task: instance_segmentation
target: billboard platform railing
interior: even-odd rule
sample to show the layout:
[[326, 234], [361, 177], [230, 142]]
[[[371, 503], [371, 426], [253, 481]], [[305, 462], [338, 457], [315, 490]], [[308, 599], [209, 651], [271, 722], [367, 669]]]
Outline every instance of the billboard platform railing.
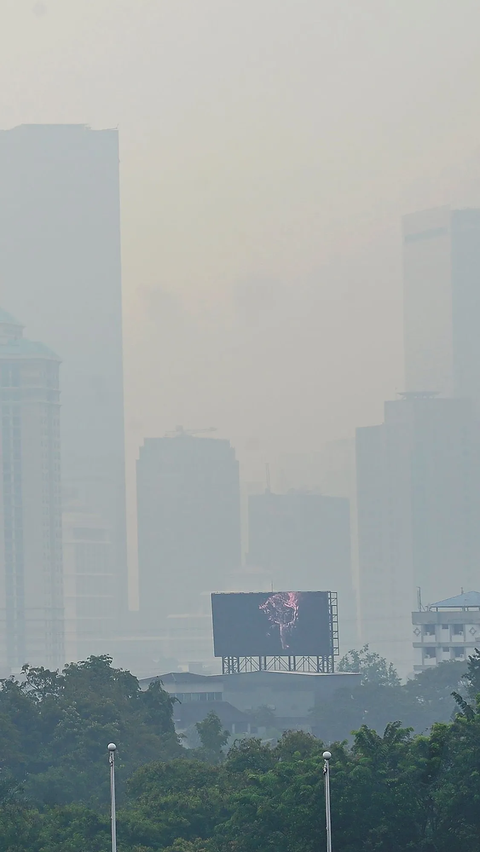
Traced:
[[332, 654], [326, 657], [320, 656], [268, 656], [222, 657], [222, 674], [237, 674], [249, 672], [267, 671], [329, 673], [334, 673], [334, 658]]

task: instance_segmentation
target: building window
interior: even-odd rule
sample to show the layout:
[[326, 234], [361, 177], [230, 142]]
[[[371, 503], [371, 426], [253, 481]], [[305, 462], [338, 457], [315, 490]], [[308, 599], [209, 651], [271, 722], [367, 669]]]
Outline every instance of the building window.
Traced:
[[453, 635], [462, 635], [462, 637], [464, 633], [464, 629], [463, 625], [459, 624], [455, 624], [454, 626], [453, 624]]
[[444, 654], [449, 654], [450, 652], [450, 648], [448, 647], [443, 647], [442, 650]]
[[456, 658], [463, 658], [465, 655], [465, 648], [463, 647], [456, 647], [454, 650], [454, 654]]
[[436, 658], [436, 649], [434, 648], [428, 648], [424, 650], [424, 658], [427, 659], [432, 659]]
[[424, 635], [425, 636], [435, 636], [435, 625], [433, 624], [425, 624], [423, 629]]
[[206, 701], [210, 702], [215, 701], [223, 701], [223, 696], [222, 692], [203, 692], [201, 693], [173, 693], [172, 697], [177, 699], [181, 702], [202, 701]]

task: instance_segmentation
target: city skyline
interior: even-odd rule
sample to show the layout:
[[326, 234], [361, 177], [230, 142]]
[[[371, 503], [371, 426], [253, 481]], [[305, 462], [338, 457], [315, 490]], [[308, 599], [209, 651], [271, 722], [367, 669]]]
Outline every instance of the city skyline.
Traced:
[[[472, 27], [463, 24], [462, 46], [452, 73], [464, 83], [438, 101], [438, 81], [445, 72], [444, 54], [449, 48], [453, 12], [445, 9], [417, 20], [418, 33], [396, 26], [410, 19], [404, 8], [366, 26], [359, 12], [328, 11], [342, 32], [360, 37], [333, 50], [310, 0], [303, 11], [312, 26], [305, 30], [300, 52], [292, 9], [257, 19], [258, 30], [247, 27], [246, 9], [218, 14], [216, 0], [206, 0], [224, 38], [209, 47], [202, 10], [185, 21], [180, 11], [168, 11], [173, 38], [143, 66], [144, 48], [163, 39], [163, 22], [151, 3], [136, 9], [128, 0], [120, 10], [104, 0], [83, 21], [98, 49], [88, 73], [99, 73], [98, 84], [84, 88], [76, 73], [78, 8], [51, 0], [45, 15], [11, 9], [12, 32], [26, 32], [18, 60], [6, 42], [1, 61], [15, 82], [16, 100], [8, 108], [0, 138], [5, 192], [0, 232], [1, 305], [24, 320], [33, 336], [45, 341], [62, 357], [64, 377], [64, 477], [84, 506], [87, 526], [69, 527], [69, 551], [83, 551], [72, 529], [96, 536], [105, 522], [106, 548], [87, 542], [97, 554], [110, 549], [125, 613], [127, 570], [125, 553], [122, 328], [124, 321], [131, 606], [137, 605], [135, 460], [145, 436], [160, 436], [176, 422], [199, 427], [216, 424], [219, 439], [230, 440], [241, 466], [243, 514], [247, 496], [263, 490], [267, 462], [275, 492], [284, 493], [290, 484], [350, 501], [353, 582], [357, 594], [355, 479], [350, 449], [356, 427], [380, 422], [383, 402], [406, 390], [438, 389], [439, 381], [409, 366], [402, 380], [402, 360], [422, 362], [422, 332], [433, 358], [444, 363], [440, 391], [464, 395], [476, 381], [475, 278], [463, 273], [476, 267], [477, 238], [471, 225], [480, 201], [479, 160], [473, 147], [477, 120], [468, 109], [478, 83], [464, 63], [477, 63]], [[360, 55], [351, 63], [359, 44], [383, 43], [385, 27], [393, 36], [385, 80], [370, 72]], [[28, 92], [22, 75], [47, 57], [66, 69], [49, 92], [39, 92], [42, 76], [28, 73]], [[273, 84], [264, 47], [267, 30], [269, 48], [285, 78], [285, 109], [278, 109], [278, 80]], [[333, 68], [335, 82], [321, 90], [323, 109], [312, 114], [313, 66], [326, 82]], [[406, 31], [430, 52], [429, 72], [418, 54], [405, 66]], [[159, 79], [167, 106], [168, 122], [149, 106]], [[245, 65], [237, 33], [242, 31], [259, 61]], [[405, 261], [405, 354], [402, 345], [401, 251]], [[123, 232], [124, 301], [122, 318], [120, 264], [120, 212]], [[422, 92], [430, 110], [419, 109], [410, 98], [410, 87]], [[370, 120], [366, 121], [355, 85], [364, 85]], [[157, 63], [174, 70], [174, 83], [166, 88]], [[106, 85], [110, 60], [117, 71], [115, 92]], [[128, 78], [139, 97], [117, 97]], [[92, 130], [82, 121], [87, 114], [92, 126], [122, 127], [120, 150], [117, 129]], [[451, 265], [440, 289], [435, 264]], [[330, 460], [319, 458], [329, 441], [338, 445]], [[119, 37], [105, 44], [100, 21]], [[402, 250], [398, 222], [406, 213]], [[449, 128], [444, 128], [445, 97], [449, 103]], [[213, 111], [199, 114], [199, 96]], [[120, 209], [119, 152], [122, 160], [122, 204]], [[422, 291], [422, 277], [428, 266], [429, 287]], [[272, 32], [293, 38], [269, 40]]]
[[[46, 15], [35, 15], [27, 4], [8, 2], [0, 52], [5, 88], [0, 95], [0, 124], [6, 128], [28, 123], [61, 123], [120, 128], [128, 466], [131, 495], [137, 449], [145, 435], [161, 435], [178, 421], [192, 427], [214, 424], [234, 443], [248, 481], [261, 479], [265, 459], [275, 468], [280, 452], [296, 452], [298, 440], [297, 410], [303, 406], [302, 443], [306, 449], [353, 433], [357, 424], [380, 422], [383, 401], [403, 389], [401, 267], [398, 244], [401, 215], [442, 205], [479, 206], [478, 116], [471, 106], [478, 98], [479, 62], [475, 38], [480, 12], [473, 0], [466, 0], [464, 14], [432, 0], [387, 9], [377, 0], [349, 9], [329, 0], [305, 0], [300, 17], [294, 5], [265, 0], [261, 9], [207, 0], [187, 14], [181, 5], [100, 0], [91, 8], [75, 0], [48, 0]], [[336, 353], [334, 374], [319, 368]], [[161, 405], [149, 389], [157, 384], [162, 387]], [[130, 521], [135, 519], [135, 500], [130, 497]], [[284, 341], [296, 354], [288, 359]]]
[[480, 833], [475, 781], [480, 767], [480, 116], [480, 2], [291, 0], [0, 0], [0, 851], [57, 852], [93, 849], [103, 852], [259, 852], [313, 849], [390, 852], [477, 849]]
[[[385, 403], [386, 421], [383, 427], [357, 427], [357, 491], [359, 519], [359, 574], [355, 577], [355, 554], [350, 555], [350, 531], [353, 527], [350, 520], [348, 504], [355, 513], [355, 496], [352, 490], [355, 475], [350, 469], [350, 457], [349, 442], [342, 440], [324, 448], [316, 461], [314, 478], [306, 489], [275, 494], [269, 490], [270, 468], [267, 469], [267, 490], [262, 494], [252, 494], [249, 499], [250, 507], [250, 517], [248, 522], [250, 546], [245, 569], [255, 567], [285, 588], [313, 586], [331, 587], [340, 592], [340, 621], [342, 625], [342, 601], [348, 600], [348, 606], [344, 603], [343, 618], [346, 618], [348, 643], [342, 645], [344, 650], [360, 641], [367, 640], [395, 663], [400, 671], [408, 673], [408, 658], [411, 653], [412, 641], [407, 635], [410, 613], [415, 607], [415, 596], [417, 588], [421, 588], [426, 600], [451, 595], [453, 579], [452, 564], [456, 566], [455, 578], [469, 588], [476, 585], [476, 554], [480, 556], [480, 550], [476, 544], [475, 525], [479, 505], [476, 476], [480, 483], [480, 449], [474, 439], [476, 416], [475, 411], [466, 400], [455, 399], [454, 394], [452, 349], [447, 346], [442, 349], [430, 342], [427, 350], [434, 355], [438, 351], [440, 364], [448, 364], [444, 369], [444, 376], [448, 379], [442, 388], [444, 397], [432, 390], [416, 393], [412, 391], [402, 394], [403, 399]], [[110, 551], [112, 540], [110, 531], [101, 515], [95, 515], [90, 505], [84, 501], [81, 489], [75, 488], [75, 480], [67, 476], [64, 483], [71, 493], [65, 504], [64, 527], [64, 555], [69, 554], [64, 571], [66, 586], [64, 599], [68, 620], [69, 631], [67, 645], [72, 656], [74, 649], [84, 648], [84, 656], [102, 648], [107, 651], [121, 635], [113, 617], [117, 607], [113, 590], [115, 579], [112, 572]], [[393, 537], [385, 525], [385, 507], [391, 504], [394, 496], [398, 505], [400, 479], [392, 478], [391, 458], [385, 453], [389, 446], [389, 430], [396, 419], [394, 412], [408, 409], [426, 412], [420, 417], [421, 429], [426, 430], [419, 442], [426, 447], [436, 431], [440, 438], [436, 460], [431, 456], [431, 462], [438, 478], [442, 463], [447, 472], [444, 481], [447, 488], [468, 472], [463, 463], [467, 458], [469, 482], [460, 486], [460, 492], [453, 491], [436, 520], [432, 520], [431, 530], [424, 529], [420, 536], [424, 539], [421, 549], [416, 552], [415, 534], [406, 534], [410, 544], [410, 556], [385, 545]], [[322, 503], [347, 507], [343, 531], [337, 530], [337, 544], [348, 551], [348, 558], [340, 572], [337, 583], [322, 580], [322, 570], [319, 562], [316, 583], [314, 565], [309, 558], [302, 557], [302, 549], [307, 543], [295, 540], [295, 531], [289, 538], [288, 529], [291, 524], [284, 518], [277, 532], [287, 536], [278, 553], [276, 569], [271, 558], [263, 559], [256, 545], [252, 546], [259, 534], [258, 522], [252, 514], [252, 507], [274, 499], [281, 500], [288, 506], [292, 500]], [[237, 533], [237, 558], [221, 559], [215, 570], [212, 563], [195, 591], [191, 582], [187, 596], [185, 590], [185, 582], [180, 582], [179, 592], [169, 609], [157, 604], [161, 596], [161, 576], [171, 583], [172, 570], [166, 572], [157, 549], [151, 542], [145, 546], [145, 533], [141, 530], [139, 545], [145, 555], [140, 558], [140, 583], [143, 588], [143, 603], [140, 607], [141, 630], [145, 632], [149, 620], [152, 633], [152, 620], [145, 617], [148, 607], [163, 613], [163, 617], [182, 617], [188, 614], [199, 617], [203, 614], [199, 594], [208, 594], [211, 590], [229, 587], [230, 578], [242, 571], [240, 539], [241, 520], [238, 462], [235, 462], [238, 492], [234, 510]], [[480, 219], [479, 211], [455, 211], [451, 214], [446, 210], [421, 212], [405, 218], [404, 233], [414, 235], [408, 240], [415, 245], [427, 241], [430, 258], [425, 266], [425, 259], [409, 259], [405, 266], [405, 287], [411, 290], [416, 273], [419, 285], [423, 280], [419, 274], [422, 269], [428, 273], [429, 292], [434, 294], [435, 268], [434, 259], [439, 237], [448, 243], [459, 231], [454, 229], [456, 219], [462, 224], [471, 222], [474, 227]], [[199, 435], [177, 426], [170, 437], [147, 439], [140, 449], [139, 471], [143, 469], [143, 479], [147, 472], [151, 480], [150, 497], [156, 491], [155, 475], [160, 485], [162, 475], [161, 464], [155, 474], [154, 455], [146, 461], [146, 449], [166, 447], [182, 449], [194, 446], [212, 449], [230, 445], [224, 439], [206, 438], [202, 433], [217, 430], [211, 429], [197, 430]], [[368, 543], [365, 537], [366, 529], [362, 522], [365, 512], [364, 483], [369, 481], [368, 489], [377, 487], [377, 492], [371, 495], [372, 505], [377, 507], [377, 529], [373, 535], [378, 544]], [[403, 466], [401, 480], [405, 472], [404, 462], [415, 463], [415, 442], [409, 447], [408, 431], [412, 427], [405, 422], [401, 428], [406, 429], [403, 448], [398, 445], [400, 455], [404, 460], [397, 469], [398, 476]], [[187, 495], [189, 488], [187, 484], [197, 465], [196, 454], [188, 453], [182, 463], [179, 454], [177, 460], [183, 468], [184, 482], [179, 493]], [[3, 333], [6, 341], [20, 339], [21, 324], [4, 312]], [[424, 525], [418, 514], [420, 505], [414, 496], [414, 513], [409, 520], [403, 508], [403, 520], [396, 519], [405, 534], [410, 523], [412, 531]], [[443, 488], [440, 477], [436, 483], [424, 481], [420, 486], [427, 495], [424, 499], [424, 510], [430, 511], [428, 504], [436, 498]], [[293, 567], [295, 560], [295, 549], [302, 564], [300, 574], [306, 572], [313, 579], [297, 582], [293, 582], [294, 569], [281, 572], [281, 566], [287, 560]], [[160, 572], [155, 582], [160, 582], [157, 592], [153, 591], [155, 569], [146, 569], [145, 552], [154, 553]], [[169, 629], [161, 628], [158, 632], [163, 635], [165, 647], [174, 652], [175, 644], [172, 620], [169, 624]], [[447, 536], [443, 544], [439, 542], [437, 555], [428, 554], [427, 542], [434, 539], [438, 531]], [[455, 517], [462, 523], [462, 506], [469, 506], [472, 519], [469, 532], [464, 524], [457, 529]], [[194, 510], [178, 539], [188, 540], [188, 529], [193, 530], [198, 521]], [[320, 527], [316, 532], [320, 537], [318, 546], [326, 547], [325, 536], [334, 530], [331, 523], [321, 532]], [[145, 512], [146, 498], [139, 480], [139, 519]], [[369, 557], [365, 560], [365, 554], [371, 546], [376, 552], [377, 564], [373, 573]], [[445, 466], [449, 449], [457, 444], [459, 448], [458, 454], [452, 456], [448, 470]], [[17, 645], [17, 650], [9, 658], [18, 669], [22, 644]], [[405, 605], [401, 615], [399, 604], [409, 586], [410, 603]], [[396, 637], [388, 636], [389, 624], [402, 624]], [[442, 227], [425, 229], [425, 222], [429, 223], [439, 218], [443, 221]], [[451, 310], [454, 317], [455, 302], [447, 299], [445, 303], [445, 317]], [[174, 473], [173, 460], [178, 454], [174, 453], [169, 462], [165, 456], [169, 477]], [[206, 465], [204, 472], [204, 485], [212, 478], [212, 470]], [[360, 618], [360, 634], [356, 624], [357, 595], [359, 596]], [[405, 351], [408, 365], [408, 310], [406, 316], [406, 342]], [[376, 468], [382, 482], [373, 480], [369, 471], [369, 464], [372, 471]], [[468, 251], [476, 250], [477, 244], [475, 240], [466, 246]], [[290, 476], [295, 467], [295, 459], [289, 457]], [[333, 492], [329, 496], [322, 487], [322, 479]], [[197, 505], [198, 511], [205, 495], [199, 491]], [[467, 227], [467, 239], [471, 240], [476, 231]], [[198, 637], [205, 641], [204, 629], [199, 627]], [[92, 572], [98, 576], [89, 579], [80, 575]], [[465, 565], [457, 561], [463, 552], [466, 558]], [[422, 354], [417, 339], [417, 346], [410, 351]], [[447, 539], [458, 549], [454, 552], [446, 543]], [[190, 576], [190, 570], [187, 565], [183, 578]], [[411, 476], [418, 479], [418, 475], [412, 466]], [[95, 417], [99, 415], [93, 406], [91, 413]], [[380, 601], [386, 604], [381, 615]], [[178, 633], [178, 642], [183, 641], [183, 634]], [[334, 496], [337, 490], [346, 497]], [[438, 343], [444, 343], [444, 337], [437, 338]], [[468, 365], [468, 360], [464, 356], [462, 363]], [[170, 518], [176, 524], [175, 513]], [[149, 573], [150, 579], [146, 585], [145, 579]], [[435, 430], [427, 437], [428, 429]], [[440, 264], [437, 268], [442, 268], [440, 248]], [[408, 454], [414, 450], [409, 462]], [[179, 621], [174, 630], [182, 626]], [[250, 575], [251, 582], [255, 582], [254, 576]], [[175, 598], [169, 593], [170, 602]], [[410, 385], [416, 381], [410, 377]], [[186, 641], [185, 648], [192, 647]], [[318, 484], [312, 489], [314, 480]], [[464, 351], [469, 351], [467, 343]], [[450, 239], [450, 226], [453, 234]], [[371, 443], [370, 454], [367, 448]], [[214, 548], [210, 554], [218, 551]], [[416, 237], [417, 230], [421, 237]], [[461, 256], [459, 264], [462, 269]], [[408, 504], [412, 498], [407, 497]], [[384, 438], [382, 430], [386, 430]], [[427, 318], [425, 314], [423, 325]]]

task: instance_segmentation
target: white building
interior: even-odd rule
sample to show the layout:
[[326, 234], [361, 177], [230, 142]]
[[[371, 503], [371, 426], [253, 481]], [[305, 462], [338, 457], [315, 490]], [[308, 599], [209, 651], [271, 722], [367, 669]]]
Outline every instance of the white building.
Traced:
[[23, 338], [23, 326], [10, 315], [0, 311], [0, 502], [0, 665], [3, 671], [18, 672], [24, 663], [54, 668], [64, 664], [64, 641], [62, 569], [59, 357], [41, 343]]
[[412, 612], [414, 660], [414, 671], [420, 672], [441, 662], [453, 660], [463, 661], [480, 645], [480, 592], [468, 592], [430, 605], [426, 611]]

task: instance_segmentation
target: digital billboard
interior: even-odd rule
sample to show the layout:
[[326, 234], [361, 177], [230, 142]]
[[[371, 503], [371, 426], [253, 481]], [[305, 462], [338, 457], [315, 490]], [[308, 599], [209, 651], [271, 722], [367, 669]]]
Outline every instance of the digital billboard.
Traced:
[[215, 657], [260, 656], [330, 656], [333, 652], [329, 592], [309, 592], [234, 593], [212, 594], [212, 611]]

